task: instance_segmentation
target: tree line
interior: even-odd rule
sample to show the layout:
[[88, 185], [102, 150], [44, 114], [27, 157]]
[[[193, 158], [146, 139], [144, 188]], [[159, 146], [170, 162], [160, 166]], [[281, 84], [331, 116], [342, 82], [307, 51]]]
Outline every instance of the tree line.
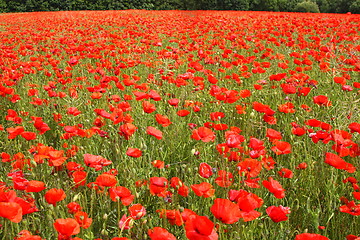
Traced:
[[135, 9], [158, 10], [231, 10], [254, 11], [271, 11], [294, 12], [312, 12], [335, 13], [345, 13], [349, 12], [356, 13], [360, 13], [360, 0], [0, 0], [0, 12], [23, 12], [46, 11], [64, 11], [87, 10], [114, 10]]

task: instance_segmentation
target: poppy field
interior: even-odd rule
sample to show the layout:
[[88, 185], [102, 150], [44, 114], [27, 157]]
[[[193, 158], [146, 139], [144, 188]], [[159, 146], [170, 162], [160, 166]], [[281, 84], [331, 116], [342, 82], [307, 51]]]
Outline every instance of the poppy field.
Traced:
[[45, 239], [76, 240], [85, 239], [110, 240], [141, 239], [161, 240], [168, 239], [212, 240], [223, 239], [335, 239], [360, 240], [360, 146], [360, 14], [318, 14], [218, 11], [160, 11], [128, 10], [124, 11], [91, 11], [0, 14], [0, 159], [0, 239], [35, 240]]

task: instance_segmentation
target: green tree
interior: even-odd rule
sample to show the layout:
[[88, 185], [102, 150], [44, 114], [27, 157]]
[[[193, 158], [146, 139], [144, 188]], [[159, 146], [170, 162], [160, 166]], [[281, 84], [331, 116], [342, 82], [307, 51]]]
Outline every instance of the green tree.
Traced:
[[0, 0], [0, 12], [8, 12], [7, 4], [5, 0]]
[[357, 0], [355, 1], [350, 5], [349, 10], [351, 13], [360, 14], [360, 0]]
[[314, 2], [308, 1], [303, 1], [305, 2], [298, 3], [295, 8], [294, 11], [297, 12], [305, 12], [318, 13], [320, 12], [319, 9], [318, 5]]
[[25, 12], [27, 11], [26, 4], [21, 0], [7, 0], [6, 2], [8, 10], [10, 11], [8, 12]]
[[259, 11], [278, 11], [280, 10], [280, 6], [279, 6], [281, 1], [279, 0], [249, 0], [251, 1], [249, 4], [250, 10]]
[[329, 0], [316, 0], [316, 2], [318, 5], [320, 12], [326, 13], [329, 12], [330, 8]]
[[[350, 7], [353, 3], [357, 1], [358, 0], [339, 0], [335, 1], [329, 1], [329, 11], [335, 13], [345, 13], [350, 11]], [[356, 6], [356, 2], [354, 5]]]
[[249, 1], [247, 0], [224, 0], [224, 5], [225, 10], [240, 10], [245, 11], [249, 10]]

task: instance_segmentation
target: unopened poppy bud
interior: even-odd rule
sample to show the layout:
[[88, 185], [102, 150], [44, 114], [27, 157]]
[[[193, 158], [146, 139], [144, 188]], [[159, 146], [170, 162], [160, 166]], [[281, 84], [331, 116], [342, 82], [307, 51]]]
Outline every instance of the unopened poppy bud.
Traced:
[[76, 202], [79, 198], [80, 194], [76, 194], [73, 198], [73, 200], [71, 201]]
[[135, 219], [131, 218], [128, 225], [131, 229], [132, 228], [134, 224], [134, 220]]
[[101, 234], [107, 236], [108, 234], [109, 233], [105, 230], [107, 229], [103, 229], [101, 232]]
[[105, 221], [108, 217], [109, 216], [105, 213], [103, 216], [103, 218]]
[[31, 165], [31, 166], [36, 167], [37, 166], [37, 162], [33, 159], [30, 161]]

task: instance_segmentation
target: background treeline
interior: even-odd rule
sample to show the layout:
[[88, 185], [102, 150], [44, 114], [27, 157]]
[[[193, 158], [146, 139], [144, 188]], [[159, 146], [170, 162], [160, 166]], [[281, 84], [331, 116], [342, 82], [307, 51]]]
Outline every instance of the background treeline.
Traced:
[[344, 13], [349, 12], [356, 13], [360, 13], [360, 0], [0, 0], [0, 12], [21, 12], [44, 11], [79, 10], [112, 10], [135, 9], [160, 10], [232, 10], [255, 11], [273, 11], [296, 12], [313, 12]]

